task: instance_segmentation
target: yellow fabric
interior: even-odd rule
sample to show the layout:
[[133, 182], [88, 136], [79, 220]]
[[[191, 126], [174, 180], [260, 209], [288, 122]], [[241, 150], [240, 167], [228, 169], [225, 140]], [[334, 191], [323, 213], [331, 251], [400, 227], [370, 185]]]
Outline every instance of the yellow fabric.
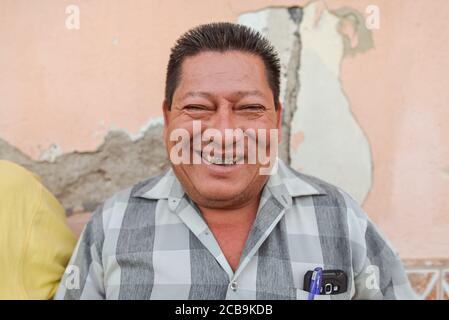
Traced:
[[0, 160], [0, 299], [51, 299], [55, 293], [66, 266], [76, 243], [75, 237], [67, 225], [63, 207], [47, 189], [39, 182], [39, 178], [23, 168], [13, 163]]

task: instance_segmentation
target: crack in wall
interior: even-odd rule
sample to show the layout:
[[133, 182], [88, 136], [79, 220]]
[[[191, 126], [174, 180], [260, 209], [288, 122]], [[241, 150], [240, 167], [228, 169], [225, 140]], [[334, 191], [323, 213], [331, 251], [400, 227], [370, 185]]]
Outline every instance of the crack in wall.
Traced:
[[299, 77], [301, 49], [302, 51], [301, 38], [299, 30], [303, 15], [303, 8], [296, 6], [291, 7], [271, 7], [264, 9], [245, 13], [240, 15], [238, 19], [238, 23], [248, 26], [258, 31], [268, 39], [278, 52], [281, 64], [281, 83], [280, 98], [283, 108], [281, 123], [282, 127], [281, 138], [281, 142], [279, 146], [279, 157], [287, 163], [291, 163], [290, 148], [290, 144], [291, 136], [290, 127], [293, 116], [297, 108], [297, 97], [300, 88]]
[[288, 63], [284, 109], [282, 121], [282, 145], [285, 146], [282, 150], [281, 158], [289, 164], [291, 163], [290, 143], [291, 139], [291, 132], [290, 125], [294, 114], [297, 108], [297, 99], [300, 87], [299, 70], [300, 70], [301, 58], [301, 40], [299, 30], [302, 19], [302, 8], [298, 7], [289, 7], [288, 11], [291, 20], [297, 25], [297, 30], [292, 34], [296, 41], [292, 42], [290, 59]]

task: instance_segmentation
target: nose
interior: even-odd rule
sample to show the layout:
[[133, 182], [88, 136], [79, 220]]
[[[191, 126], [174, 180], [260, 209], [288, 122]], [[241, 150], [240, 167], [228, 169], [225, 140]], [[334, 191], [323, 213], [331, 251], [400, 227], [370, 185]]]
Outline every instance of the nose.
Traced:
[[218, 130], [223, 136], [224, 137], [226, 128], [227, 129], [235, 129], [235, 120], [233, 116], [232, 108], [231, 104], [223, 103], [218, 106], [216, 111], [210, 122], [208, 127]]
[[207, 128], [215, 129], [219, 133], [221, 141], [216, 141], [214, 138], [214, 142], [219, 143], [220, 148], [224, 148], [223, 153], [228, 147], [232, 147], [236, 142], [237, 137], [234, 136], [234, 132], [233, 130], [238, 128], [238, 124], [235, 117], [231, 104], [224, 102], [218, 106], [213, 116], [208, 120]]

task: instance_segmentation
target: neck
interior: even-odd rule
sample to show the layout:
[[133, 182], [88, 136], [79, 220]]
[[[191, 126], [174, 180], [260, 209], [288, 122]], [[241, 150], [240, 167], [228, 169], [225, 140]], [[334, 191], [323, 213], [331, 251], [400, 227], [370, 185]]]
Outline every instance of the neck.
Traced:
[[232, 208], [223, 209], [217, 208], [210, 208], [199, 206], [203, 217], [209, 225], [221, 225], [223, 226], [228, 225], [228, 226], [245, 224], [246, 225], [252, 225], [256, 217], [260, 199], [260, 193], [257, 197], [253, 197], [250, 201], [238, 207]]

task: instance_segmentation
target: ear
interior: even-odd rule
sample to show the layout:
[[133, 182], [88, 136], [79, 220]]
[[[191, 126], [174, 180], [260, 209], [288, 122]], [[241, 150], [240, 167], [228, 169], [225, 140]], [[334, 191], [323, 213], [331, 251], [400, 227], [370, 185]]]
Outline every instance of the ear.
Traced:
[[164, 99], [163, 103], [162, 104], [162, 108], [164, 120], [164, 124], [167, 125], [169, 120], [170, 112], [167, 100]]
[[282, 105], [279, 101], [277, 105], [276, 104], [277, 109], [276, 111], [277, 117], [277, 121], [278, 137], [279, 143], [281, 142], [282, 134], [282, 119], [283, 113], [282, 115], [283, 107]]
[[170, 119], [170, 112], [167, 100], [164, 99], [163, 103], [162, 104], [162, 109], [164, 120], [164, 128], [163, 130], [164, 140], [166, 140], [167, 129]]

